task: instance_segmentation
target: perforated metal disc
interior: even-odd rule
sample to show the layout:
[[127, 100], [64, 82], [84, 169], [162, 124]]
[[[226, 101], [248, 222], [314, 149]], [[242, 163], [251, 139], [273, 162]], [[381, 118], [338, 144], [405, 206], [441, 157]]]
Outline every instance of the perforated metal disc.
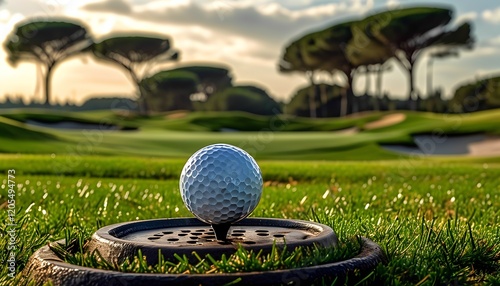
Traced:
[[202, 257], [207, 254], [217, 258], [224, 254], [228, 255], [233, 253], [239, 245], [250, 250], [269, 252], [274, 243], [279, 246], [286, 245], [288, 249], [300, 246], [308, 246], [317, 245], [327, 247], [337, 245], [337, 239], [332, 229], [324, 224], [295, 220], [252, 218], [245, 219], [231, 226], [226, 241], [217, 240], [213, 229], [208, 225], [193, 218], [182, 218], [178, 219], [165, 219], [138, 221], [112, 225], [99, 229], [93, 236], [87, 247], [87, 251], [98, 250], [102, 257], [110, 262], [121, 262], [136, 255], [139, 249], [146, 255], [148, 263], [155, 264], [158, 260], [159, 249], [165, 258], [172, 260], [175, 253], [179, 255], [186, 255], [195, 262], [196, 258], [192, 254], [193, 250]]

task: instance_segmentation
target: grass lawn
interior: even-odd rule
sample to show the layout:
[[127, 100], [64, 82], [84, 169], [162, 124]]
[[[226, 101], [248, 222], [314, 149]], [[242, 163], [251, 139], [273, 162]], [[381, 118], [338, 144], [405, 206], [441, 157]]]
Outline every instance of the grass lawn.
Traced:
[[[361, 162], [296, 161], [258, 160], [266, 182], [262, 199], [252, 216], [313, 220], [330, 225], [337, 233], [342, 244], [347, 244], [358, 235], [366, 236], [382, 246], [388, 257], [388, 262], [378, 267], [362, 281], [360, 285], [444, 285], [483, 284], [498, 285], [500, 278], [500, 159], [490, 159], [488, 163], [471, 159], [452, 159], [416, 160], [396, 160]], [[32, 253], [46, 243], [72, 235], [88, 238], [100, 226], [132, 220], [191, 216], [183, 204], [178, 189], [178, 176], [186, 159], [103, 156], [0, 155], [0, 168], [4, 176], [0, 181], [2, 185], [0, 203], [4, 211], [0, 212], [2, 235], [6, 237], [8, 170], [16, 169], [15, 188], [17, 231], [16, 251], [17, 273], [21, 271]], [[2, 262], [7, 260], [7, 240], [0, 240]], [[0, 285], [8, 281], [7, 268], [2, 266]]]
[[[446, 115], [405, 112], [403, 121], [376, 129], [365, 128], [366, 124], [379, 120], [389, 113], [371, 113], [343, 119], [310, 119], [279, 116], [266, 117], [237, 113], [221, 113], [165, 114], [144, 118], [109, 112], [50, 112], [38, 110], [3, 111], [0, 115], [0, 160], [1, 185], [0, 202], [0, 227], [3, 238], [8, 238], [9, 200], [15, 198], [16, 222], [16, 265], [18, 276], [32, 253], [49, 242], [64, 238], [76, 238], [82, 242], [101, 226], [126, 221], [157, 218], [192, 217], [181, 201], [177, 182], [183, 165], [192, 153], [205, 145], [222, 142], [240, 146], [254, 156], [260, 165], [266, 182], [262, 199], [252, 216], [312, 220], [329, 225], [337, 232], [341, 243], [338, 252], [324, 253], [291, 254], [285, 260], [311, 264], [353, 256], [356, 250], [356, 236], [365, 236], [380, 244], [389, 260], [366, 276], [350, 280], [349, 284], [372, 285], [429, 285], [500, 284], [500, 157], [442, 157], [424, 158], [395, 154], [380, 148], [380, 144], [413, 144], [411, 136], [415, 134], [468, 134], [472, 133], [499, 134], [500, 111], [493, 110], [463, 115]], [[162, 271], [199, 273], [237, 271], [242, 269], [228, 267], [231, 263], [216, 261], [209, 264], [189, 265], [181, 263], [149, 270], [139, 264], [117, 267], [125, 271], [157, 272]], [[112, 124], [121, 129], [116, 131], [86, 130], [71, 131], [31, 126], [25, 123], [31, 120], [47, 123], [64, 121], [88, 124]], [[247, 260], [264, 270], [278, 269], [287, 265], [256, 257]], [[5, 262], [9, 256], [8, 239], [0, 239], [0, 258]], [[0, 286], [10, 282], [7, 267], [1, 267]], [[11, 185], [8, 180], [9, 170], [15, 170], [15, 183]], [[93, 261], [77, 258], [84, 264], [97, 266]], [[301, 255], [312, 259], [298, 259]]]
[[[108, 112], [85, 112], [79, 113], [36, 111], [4, 111], [0, 116], [0, 152], [9, 153], [27, 153], [50, 154], [70, 156], [109, 155], [170, 157], [185, 158], [200, 148], [209, 144], [224, 142], [242, 147], [257, 159], [290, 160], [378, 160], [397, 159], [405, 157], [385, 150], [378, 145], [383, 144], [399, 144], [414, 145], [411, 135], [424, 133], [439, 136], [443, 134], [461, 134], [478, 133], [499, 134], [500, 111], [492, 110], [471, 114], [451, 115], [405, 112], [405, 120], [394, 125], [368, 130], [364, 128], [366, 124], [377, 120], [390, 113], [369, 113], [342, 119], [312, 119], [277, 116], [266, 117], [239, 113], [196, 113], [183, 115], [167, 114], [144, 118], [133, 117], [123, 114]], [[117, 125], [122, 130], [84, 130], [72, 131], [28, 126], [24, 124], [28, 119], [43, 122], [69, 121], [73, 122]], [[353, 133], [347, 133], [340, 130], [358, 130]], [[222, 130], [229, 131], [241, 130], [238, 132], [213, 132]]]

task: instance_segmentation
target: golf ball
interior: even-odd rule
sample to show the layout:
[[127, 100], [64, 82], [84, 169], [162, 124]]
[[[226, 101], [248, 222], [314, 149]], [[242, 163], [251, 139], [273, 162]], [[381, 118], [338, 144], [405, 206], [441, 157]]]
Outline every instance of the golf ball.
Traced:
[[226, 144], [215, 144], [204, 147], [193, 154], [184, 165], [180, 178], [180, 192], [185, 205], [197, 218], [206, 223], [216, 225], [234, 223], [246, 217], [254, 210], [258, 203], [262, 193], [263, 181], [261, 171], [255, 160], [245, 151], [237, 147]]

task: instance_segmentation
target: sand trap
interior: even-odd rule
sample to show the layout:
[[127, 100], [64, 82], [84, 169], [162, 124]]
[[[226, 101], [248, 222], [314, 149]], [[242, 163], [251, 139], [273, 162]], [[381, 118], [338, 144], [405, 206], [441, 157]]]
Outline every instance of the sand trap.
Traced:
[[404, 121], [406, 119], [406, 115], [402, 113], [397, 113], [393, 114], [387, 115], [378, 120], [371, 122], [367, 123], [364, 125], [364, 129], [369, 130], [381, 128], [391, 126], [399, 123]]
[[500, 136], [486, 136], [486, 138], [482, 141], [469, 144], [469, 154], [475, 156], [485, 156], [500, 155]]
[[351, 128], [340, 129], [342, 130], [333, 131], [339, 134], [353, 135], [359, 133], [359, 128], [357, 127], [349, 127]]
[[188, 114], [189, 113], [185, 111], [182, 111], [178, 112], [174, 112], [169, 114], [164, 117], [167, 119], [177, 119], [186, 117]]
[[413, 137], [415, 143], [418, 147], [414, 147], [399, 145], [386, 145], [381, 147], [388, 150], [401, 153], [421, 155], [456, 155], [479, 156], [500, 156], [500, 136], [493, 136], [482, 134], [473, 134], [471, 135], [449, 136], [419, 135]]

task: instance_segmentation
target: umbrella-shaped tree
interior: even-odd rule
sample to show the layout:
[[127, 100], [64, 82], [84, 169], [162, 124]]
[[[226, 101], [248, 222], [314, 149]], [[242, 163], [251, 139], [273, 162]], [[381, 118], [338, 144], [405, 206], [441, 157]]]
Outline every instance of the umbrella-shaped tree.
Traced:
[[183, 71], [190, 72], [196, 74], [199, 80], [200, 92], [204, 94], [206, 101], [214, 94], [228, 87], [232, 86], [232, 78], [228, 67], [223, 66], [201, 65], [194, 65], [192, 66], [185, 66], [177, 68], [171, 70], [172, 72], [179, 71]]
[[[365, 33], [374, 41], [378, 41], [389, 48], [394, 56], [404, 69], [408, 72], [409, 86], [409, 98], [415, 101], [419, 98], [415, 91], [415, 65], [427, 49], [436, 47], [452, 49], [463, 48], [472, 48], [473, 40], [471, 33], [471, 25], [468, 23], [464, 23], [455, 28], [450, 28], [449, 24], [452, 18], [453, 13], [451, 9], [443, 7], [413, 7], [381, 12], [373, 15], [364, 19], [366, 23]], [[413, 104], [413, 109], [417, 106]]]
[[364, 64], [361, 60], [357, 62], [351, 60], [349, 56], [350, 52], [350, 44], [353, 40], [354, 32], [353, 28], [357, 21], [348, 21], [342, 23], [333, 25], [323, 30], [318, 32], [314, 46], [309, 44], [309, 53], [313, 55], [317, 53], [317, 51], [321, 51], [325, 56], [318, 55], [318, 59], [323, 60], [324, 62], [325, 70], [329, 70], [333, 77], [336, 71], [341, 74], [346, 80], [344, 92], [342, 93], [341, 104], [341, 116], [347, 115], [348, 109], [348, 103], [349, 99], [353, 103], [351, 109], [352, 113], [357, 111], [357, 106], [354, 99], [353, 84], [355, 74], [357, 68]]
[[[360, 28], [358, 21], [349, 21], [337, 24], [322, 30], [308, 34], [290, 44], [286, 49], [280, 64], [280, 70], [283, 72], [298, 71], [305, 72], [309, 75], [311, 85], [314, 85], [314, 71], [326, 71], [333, 76], [338, 72], [346, 79], [345, 90], [342, 95], [340, 112], [341, 116], [347, 114], [349, 101], [353, 102], [352, 112], [356, 112], [356, 106], [354, 98], [353, 85], [354, 76], [358, 67], [367, 65], [380, 64], [386, 61], [391, 55], [386, 47], [366, 36]], [[313, 102], [313, 95], [310, 102]]]
[[333, 76], [336, 72], [341, 74], [346, 79], [345, 90], [342, 95], [341, 104], [341, 115], [345, 115], [348, 110], [347, 102], [352, 101], [351, 112], [356, 112], [357, 108], [356, 101], [354, 100], [353, 83], [356, 72], [359, 67], [383, 63], [386, 59], [390, 57], [386, 48], [373, 41], [364, 35], [364, 33], [359, 28], [360, 21], [349, 21], [331, 26], [314, 34], [314, 41], [308, 41], [307, 47], [304, 47], [306, 61], [311, 60], [315, 63], [320, 65], [322, 69], [330, 72]]
[[57, 64], [61, 62], [69, 57], [79, 53], [93, 43], [92, 40], [85, 27], [81, 24], [74, 21], [62, 20], [40, 21], [29, 21], [17, 25], [13, 33], [8, 36], [5, 45], [8, 55], [8, 60], [10, 64], [15, 65], [21, 61], [34, 61], [42, 65], [42, 73], [41, 77], [44, 78], [44, 90], [45, 104], [49, 105], [51, 92], [50, 83], [53, 72]]
[[96, 57], [103, 60], [111, 62], [120, 66], [126, 70], [138, 89], [139, 93], [139, 100], [142, 114], [147, 114], [149, 110], [146, 91], [141, 86], [141, 81], [151, 69], [152, 65], [156, 65], [170, 61], [178, 60], [179, 56], [179, 52], [171, 48], [170, 40], [168, 38], [150, 35], [138, 35], [132, 36], [126, 35], [122, 36], [118, 35], [106, 39], [91, 46], [91, 50]]
[[[316, 65], [310, 65], [306, 63], [303, 57], [303, 52], [301, 49], [299, 40], [293, 42], [286, 47], [282, 57], [279, 63], [279, 71], [284, 73], [299, 72], [306, 74], [312, 86], [314, 87], [314, 71], [319, 67]], [[309, 116], [314, 118], [316, 115], [316, 111], [315, 90], [309, 94]]]

